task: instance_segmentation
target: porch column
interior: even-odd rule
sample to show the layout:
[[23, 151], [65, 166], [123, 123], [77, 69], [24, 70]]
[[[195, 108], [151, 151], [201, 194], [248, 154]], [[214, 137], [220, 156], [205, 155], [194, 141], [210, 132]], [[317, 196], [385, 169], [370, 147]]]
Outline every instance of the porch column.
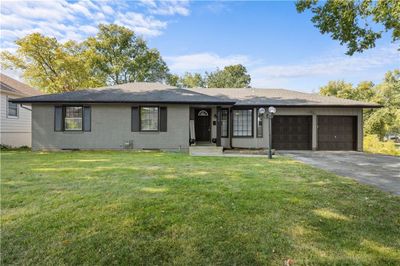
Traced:
[[217, 113], [217, 117], [216, 130], [216, 144], [217, 146], [221, 146], [221, 128], [222, 124], [221, 111], [221, 107], [219, 106], [218, 105], [216, 109]]
[[357, 116], [357, 151], [363, 152], [363, 109], [360, 109]]
[[195, 144], [194, 143], [195, 140], [194, 135], [195, 128], [194, 124], [195, 116], [194, 109], [193, 107], [189, 107], [189, 145]]
[[314, 151], [318, 149], [318, 132], [317, 115], [314, 113], [312, 113], [312, 150], [314, 150]]

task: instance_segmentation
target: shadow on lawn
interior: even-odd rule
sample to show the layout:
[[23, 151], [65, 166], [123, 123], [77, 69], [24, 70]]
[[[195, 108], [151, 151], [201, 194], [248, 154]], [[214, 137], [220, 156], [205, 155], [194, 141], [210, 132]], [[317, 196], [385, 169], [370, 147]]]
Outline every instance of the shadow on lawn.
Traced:
[[[295, 222], [286, 227], [286, 231], [290, 236], [297, 246], [307, 254], [308, 259], [301, 259], [300, 264], [315, 261], [328, 264], [344, 264], [349, 265], [353, 264], [376, 265], [399, 265], [400, 261], [399, 238], [400, 234], [395, 234], [381, 235], [386, 230], [381, 227], [392, 227], [387, 229], [391, 232], [396, 231], [399, 225], [399, 217], [391, 216], [371, 217], [368, 220], [368, 212], [363, 213], [361, 218], [359, 213], [352, 215], [341, 213], [335, 209], [322, 208], [311, 210], [304, 210], [312, 214], [307, 221], [299, 222]], [[339, 246], [341, 247], [340, 251], [332, 252]], [[336, 207], [339, 209], [343, 207], [339, 203]]]

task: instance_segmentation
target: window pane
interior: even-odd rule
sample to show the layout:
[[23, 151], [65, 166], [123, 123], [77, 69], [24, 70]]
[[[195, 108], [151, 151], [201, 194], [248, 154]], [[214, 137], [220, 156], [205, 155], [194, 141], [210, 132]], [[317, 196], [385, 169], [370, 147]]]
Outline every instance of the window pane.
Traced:
[[252, 116], [252, 109], [247, 109], [249, 110], [235, 110], [233, 113], [234, 117], [233, 118], [233, 136], [252, 136], [252, 129], [253, 125]]
[[159, 112], [158, 107], [141, 107], [140, 112], [141, 131], [157, 131], [159, 128]]
[[8, 116], [16, 116], [14, 117], [18, 116], [18, 105], [15, 103], [13, 103], [9, 101], [8, 104]]
[[65, 130], [82, 130], [82, 107], [66, 107], [65, 110]]

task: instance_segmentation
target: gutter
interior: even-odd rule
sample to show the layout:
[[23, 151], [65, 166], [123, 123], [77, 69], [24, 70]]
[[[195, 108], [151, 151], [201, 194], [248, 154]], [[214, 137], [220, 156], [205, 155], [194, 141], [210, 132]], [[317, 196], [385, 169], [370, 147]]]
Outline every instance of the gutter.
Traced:
[[25, 109], [26, 110], [31, 111], [33, 110], [27, 107], [22, 104], [20, 104], [21, 108]]
[[198, 101], [32, 101], [21, 99], [14, 99], [10, 102], [16, 103], [20, 103], [20, 104], [24, 103], [35, 104], [95, 104], [99, 103], [108, 104], [142, 104], [146, 103], [153, 104], [197, 104], [204, 105], [202, 104], [219, 105], [232, 105], [236, 103], [234, 102], [220, 102]]
[[321, 105], [304, 105], [306, 104], [299, 105], [291, 105], [271, 104], [266, 104], [268, 105], [263, 104], [245, 105], [236, 105], [236, 104], [233, 106], [242, 108], [257, 107], [261, 107], [268, 108], [269, 106], [273, 106], [279, 108], [381, 108], [385, 106], [377, 104], [369, 105], [326, 105], [328, 104]]

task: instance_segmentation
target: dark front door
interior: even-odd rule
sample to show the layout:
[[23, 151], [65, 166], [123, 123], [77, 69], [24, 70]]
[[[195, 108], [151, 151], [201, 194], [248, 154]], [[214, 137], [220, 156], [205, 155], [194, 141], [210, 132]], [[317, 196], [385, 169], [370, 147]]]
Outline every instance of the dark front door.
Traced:
[[196, 141], [210, 141], [211, 139], [211, 109], [195, 109], [195, 127]]
[[356, 130], [357, 128], [357, 117], [353, 116], [318, 116], [318, 150], [356, 150], [357, 140]]
[[272, 120], [272, 148], [279, 150], [311, 150], [312, 144], [312, 116], [274, 116]]

